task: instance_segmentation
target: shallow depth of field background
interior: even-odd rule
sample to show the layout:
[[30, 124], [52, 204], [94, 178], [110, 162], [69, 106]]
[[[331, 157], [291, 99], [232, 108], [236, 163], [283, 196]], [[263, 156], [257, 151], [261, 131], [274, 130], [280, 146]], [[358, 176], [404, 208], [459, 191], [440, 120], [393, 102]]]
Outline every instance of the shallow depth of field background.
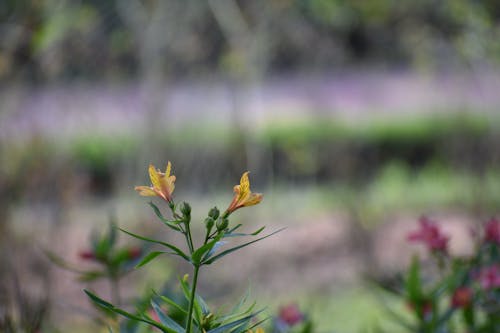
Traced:
[[[370, 281], [389, 279], [402, 270], [419, 247], [406, 244], [406, 233], [415, 228], [418, 217], [425, 214], [441, 222], [446, 233], [452, 235], [452, 253], [467, 253], [470, 249], [468, 228], [498, 213], [500, 202], [500, 2], [491, 0], [398, 1], [278, 0], [233, 1], [129, 0], [99, 1], [3, 0], [0, 9], [0, 288], [20, 291], [13, 297], [0, 292], [0, 316], [23, 307], [28, 317], [38, 307], [46, 308], [46, 331], [88, 332], [93, 328], [92, 311], [74, 275], [50, 264], [43, 251], [55, 251], [71, 262], [87, 267], [77, 254], [86, 248], [91, 230], [104, 231], [113, 216], [122, 228], [169, 239], [169, 232], [156, 221], [146, 201], [132, 190], [135, 185], [148, 185], [147, 168], [150, 162], [163, 169], [169, 159], [177, 177], [175, 199], [192, 203], [195, 226], [215, 204], [223, 211], [232, 199], [232, 189], [243, 171], [250, 170], [251, 189], [265, 194], [262, 204], [236, 212], [233, 222], [241, 222], [249, 232], [265, 224], [270, 231], [287, 226], [285, 231], [237, 254], [202, 272], [200, 292], [216, 305], [229, 304], [250, 287], [252, 296], [271, 313], [284, 304], [297, 303], [312, 316], [321, 332], [359, 332], [377, 327], [398, 331], [389, 323], [378, 292]], [[163, 258], [126, 278], [126, 297], [131, 298], [187, 272], [177, 261]], [[106, 283], [89, 285], [106, 297]], [[384, 302], [404, 313], [404, 304]], [[122, 233], [121, 242], [136, 242]]]

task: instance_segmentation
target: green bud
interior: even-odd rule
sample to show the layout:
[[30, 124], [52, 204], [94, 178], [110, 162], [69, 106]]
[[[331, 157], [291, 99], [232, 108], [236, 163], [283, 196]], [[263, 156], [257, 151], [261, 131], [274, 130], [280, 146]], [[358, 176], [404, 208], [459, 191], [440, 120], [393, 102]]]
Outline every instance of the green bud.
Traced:
[[184, 202], [181, 205], [180, 210], [185, 217], [189, 217], [191, 213], [191, 207], [188, 203]]
[[210, 231], [213, 227], [215, 222], [211, 217], [207, 217], [204, 222], [208, 231], [209, 233]]
[[228, 226], [229, 223], [227, 218], [219, 218], [217, 221], [216, 226], [218, 231], [220, 231], [225, 230]]
[[214, 220], [218, 220], [216, 219], [218, 218], [220, 213], [217, 207], [214, 207], [209, 211], [208, 216], [210, 217]]

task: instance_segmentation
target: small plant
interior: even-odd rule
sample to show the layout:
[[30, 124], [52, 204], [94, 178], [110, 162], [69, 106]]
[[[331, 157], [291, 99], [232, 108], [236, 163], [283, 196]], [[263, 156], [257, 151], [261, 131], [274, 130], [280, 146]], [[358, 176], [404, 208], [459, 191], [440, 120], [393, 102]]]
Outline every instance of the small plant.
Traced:
[[448, 249], [449, 236], [444, 235], [435, 222], [423, 216], [420, 221], [420, 229], [407, 235], [410, 241], [423, 243], [430, 253], [434, 263], [433, 267], [425, 266], [418, 257], [414, 257], [401, 287], [396, 289], [396, 294], [404, 299], [414, 320], [410, 321], [392, 312], [398, 322], [410, 332], [433, 333], [461, 332], [476, 333], [490, 333], [500, 332], [500, 221], [494, 218], [487, 222], [482, 231], [475, 236], [475, 252], [467, 258], [450, 256]]
[[[176, 256], [189, 263], [193, 270], [192, 279], [186, 273], [179, 281], [183, 297], [180, 299], [159, 293], [155, 293], [150, 300], [151, 305], [147, 310], [143, 307], [133, 313], [122, 308], [113, 300], [114, 304], [104, 300], [88, 290], [84, 290], [92, 301], [103, 308], [134, 321], [138, 321], [167, 333], [221, 333], [225, 332], [240, 333], [257, 327], [260, 323], [255, 317], [262, 311], [254, 311], [254, 304], [244, 308], [245, 298], [241, 301], [227, 314], [221, 315], [211, 310], [207, 304], [197, 292], [197, 286], [202, 266], [214, 264], [227, 255], [270, 236], [278, 231], [272, 233], [229, 248], [225, 248], [228, 239], [238, 237], [255, 237], [263, 231], [264, 226], [252, 233], [243, 233], [238, 231], [242, 225], [231, 225], [229, 219], [235, 211], [241, 208], [258, 204], [262, 201], [262, 194], [251, 192], [248, 172], [243, 173], [239, 185], [234, 186], [234, 197], [226, 210], [221, 213], [217, 207], [210, 209], [204, 221], [205, 234], [201, 241], [196, 242], [191, 231], [191, 206], [185, 202], [178, 204], [174, 201], [173, 195], [176, 177], [171, 174], [171, 163], [168, 162], [165, 172], [158, 171], [153, 165], [149, 165], [149, 175], [152, 186], [139, 186], [135, 188], [141, 196], [161, 197], [170, 212], [169, 216], [165, 216], [159, 207], [153, 203], [149, 203], [159, 220], [171, 231], [182, 234], [185, 243], [184, 247], [179, 246], [160, 240], [150, 238], [121, 229], [124, 233], [153, 245], [159, 246], [161, 250], [153, 251], [144, 256], [135, 267], [141, 267], [151, 262], [160, 255], [167, 254]], [[255, 332], [262, 332], [259, 328]], [[93, 257], [93, 252], [88, 258]]]
[[[68, 262], [59, 256], [47, 250], [46, 254], [51, 261], [60, 267], [70, 271], [76, 273], [79, 281], [84, 282], [91, 282], [99, 280], [107, 280], [109, 283], [109, 288], [112, 302], [121, 306], [123, 302], [120, 290], [120, 281], [129, 273], [130, 273], [140, 260], [148, 247], [133, 246], [127, 245], [122, 246], [118, 245], [118, 238], [117, 229], [115, 223], [111, 221], [107, 232], [102, 234], [93, 231], [90, 237], [90, 245], [87, 249], [81, 250], [78, 254], [80, 260], [88, 262], [91, 267], [87, 269], [82, 269], [77, 265]], [[100, 307], [97, 308], [101, 310], [98, 320], [105, 323], [110, 321], [114, 321], [116, 314]]]

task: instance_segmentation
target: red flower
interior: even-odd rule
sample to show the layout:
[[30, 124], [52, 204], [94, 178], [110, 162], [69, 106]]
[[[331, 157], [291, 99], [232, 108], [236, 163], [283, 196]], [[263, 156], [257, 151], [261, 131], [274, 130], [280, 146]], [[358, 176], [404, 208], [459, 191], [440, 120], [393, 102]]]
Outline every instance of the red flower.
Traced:
[[138, 247], [132, 247], [128, 249], [128, 258], [132, 260], [140, 257], [142, 253], [142, 249]]
[[485, 226], [485, 241], [493, 243], [500, 244], [500, 220], [496, 219], [497, 218], [491, 218]]
[[93, 252], [89, 250], [83, 250], [85, 251], [80, 251], [78, 254], [79, 257], [84, 260], [92, 260], [96, 259], [94, 252]]
[[296, 325], [304, 320], [304, 316], [302, 312], [301, 312], [296, 304], [290, 304], [280, 308], [278, 318], [285, 323], [290, 326]]
[[435, 225], [435, 223], [426, 217], [422, 217], [419, 221], [420, 225], [420, 230], [409, 233], [408, 240], [414, 242], [422, 242], [427, 246], [430, 251], [434, 251], [447, 252], [447, 246], [449, 239], [449, 237], [442, 234], [438, 226]]
[[455, 290], [452, 297], [451, 302], [452, 307], [457, 308], [462, 308], [470, 306], [472, 302], [473, 295], [472, 290], [468, 287], [460, 287]]
[[499, 266], [494, 265], [489, 267], [488, 267], [481, 270], [476, 278], [477, 280], [480, 284], [482, 288], [486, 290], [500, 287], [500, 270]]

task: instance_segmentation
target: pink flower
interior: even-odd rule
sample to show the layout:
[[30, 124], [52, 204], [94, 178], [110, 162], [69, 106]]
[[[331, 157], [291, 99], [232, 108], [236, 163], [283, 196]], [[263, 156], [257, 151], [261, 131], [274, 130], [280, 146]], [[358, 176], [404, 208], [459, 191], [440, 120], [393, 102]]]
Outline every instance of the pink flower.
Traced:
[[296, 304], [290, 304], [280, 308], [278, 318], [283, 322], [290, 326], [296, 325], [304, 320], [304, 316], [302, 312], [301, 312]]
[[496, 265], [493, 265], [482, 269], [479, 273], [476, 278], [477, 280], [480, 284], [483, 289], [486, 290], [500, 287], [500, 267]]
[[96, 259], [94, 252], [93, 252], [89, 250], [83, 250], [85, 251], [80, 251], [78, 254], [79, 257], [84, 260], [92, 260]]
[[485, 241], [493, 243], [500, 244], [500, 220], [499, 220], [495, 218], [491, 218], [485, 226]]
[[447, 245], [449, 240], [448, 236], [442, 234], [438, 226], [435, 225], [435, 223], [426, 217], [422, 217], [419, 221], [420, 225], [420, 230], [415, 231], [408, 234], [408, 240], [414, 242], [422, 242], [427, 246], [430, 251], [434, 251], [447, 252]]
[[473, 295], [472, 290], [468, 287], [460, 287], [455, 290], [452, 297], [451, 302], [452, 307], [457, 308], [464, 308], [470, 306], [472, 302]]

